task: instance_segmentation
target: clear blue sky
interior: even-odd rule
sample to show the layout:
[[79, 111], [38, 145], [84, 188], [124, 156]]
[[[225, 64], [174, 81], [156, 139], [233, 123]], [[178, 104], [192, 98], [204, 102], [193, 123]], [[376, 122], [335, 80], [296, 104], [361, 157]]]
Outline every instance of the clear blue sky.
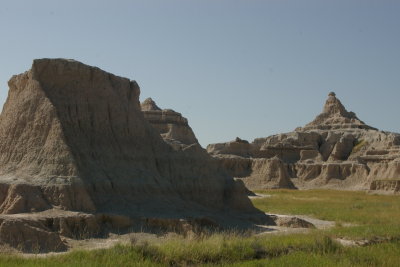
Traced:
[[141, 87], [141, 101], [150, 96], [163, 108], [171, 108], [182, 113], [186, 117], [203, 146], [211, 143], [232, 140], [237, 136], [249, 140], [291, 130], [310, 121], [320, 112], [329, 91], [334, 91], [348, 109], [354, 111], [364, 122], [381, 129], [400, 133], [400, 1], [378, 0], [317, 0], [313, 1], [257, 0], [158, 0], [132, 1], [70, 0], [66, 1], [48, 0], [2, 0], [0, 7], [0, 102], [4, 103], [8, 90], [7, 81], [13, 75], [29, 69], [34, 58], [51, 57], [71, 58], [137, 81]]

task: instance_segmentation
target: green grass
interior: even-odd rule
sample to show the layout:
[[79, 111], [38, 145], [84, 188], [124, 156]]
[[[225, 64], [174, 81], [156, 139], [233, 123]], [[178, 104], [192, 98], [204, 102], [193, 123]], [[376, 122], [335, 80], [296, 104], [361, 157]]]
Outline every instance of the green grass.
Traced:
[[[337, 222], [334, 228], [326, 230], [311, 230], [306, 233], [274, 235], [253, 236], [248, 233], [242, 234], [231, 232], [200, 236], [196, 238], [175, 237], [162, 242], [137, 242], [133, 245], [118, 245], [112, 248], [87, 251], [80, 250], [62, 255], [43, 258], [39, 257], [25, 258], [14, 255], [0, 255], [0, 266], [182, 266], [399, 266], [400, 258], [400, 196], [369, 195], [362, 192], [319, 190], [300, 191], [280, 190], [262, 191], [272, 197], [252, 200], [255, 206], [262, 210], [273, 213], [290, 214], [306, 214], [318, 218]], [[343, 247], [334, 240], [339, 237], [353, 239], [376, 239], [383, 238], [384, 242], [362, 247]]]
[[230, 265], [220, 265], [223, 266], [298, 266], [322, 266], [326, 267], [331, 266], [352, 267], [361, 266], [359, 267], [372, 266], [380, 267], [389, 266], [399, 266], [400, 243], [388, 243], [387, 244], [371, 245], [373, 246], [354, 248], [348, 248], [344, 249], [339, 252], [321, 254], [319, 253], [311, 253], [302, 251], [296, 252], [280, 257], [269, 259], [247, 261]]
[[140, 250], [132, 246], [126, 246], [118, 245], [110, 249], [102, 249], [89, 251], [85, 250], [74, 251], [70, 253], [58, 256], [24, 258], [13, 255], [4, 255], [0, 256], [0, 266], [51, 266], [55, 266], [59, 267], [64, 266], [145, 266], [165, 266], [165, 264], [160, 264], [147, 258]]
[[396, 178], [398, 179], [393, 178], [395, 179], [389, 178], [391, 179], [377, 179], [373, 181], [377, 181], [390, 182], [393, 181], [400, 181], [400, 179]]
[[[309, 215], [319, 219], [333, 221], [337, 222], [337, 227], [330, 231], [341, 237], [361, 238], [372, 238], [377, 236], [386, 237], [400, 238], [400, 197], [396, 195], [371, 195], [364, 192], [341, 191], [329, 190], [306, 190], [302, 191], [280, 190], [264, 192], [271, 195], [272, 197], [260, 199], [255, 199], [253, 202], [256, 207], [262, 210], [274, 213], [293, 214], [300, 214]], [[342, 227], [347, 224], [354, 224], [350, 227]]]
[[367, 145], [367, 142], [366, 141], [361, 139], [360, 141], [359, 139], [353, 148], [351, 153], [355, 153], [359, 151], [366, 145]]

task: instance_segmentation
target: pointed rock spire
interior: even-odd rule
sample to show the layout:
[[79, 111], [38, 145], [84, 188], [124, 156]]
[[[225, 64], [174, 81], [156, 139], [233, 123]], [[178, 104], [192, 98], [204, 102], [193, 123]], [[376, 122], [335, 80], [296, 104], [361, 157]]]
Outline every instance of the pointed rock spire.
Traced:
[[323, 109], [323, 112], [316, 117], [313, 121], [309, 123], [304, 127], [299, 129], [301, 130], [322, 129], [320, 130], [341, 129], [353, 128], [368, 129], [376, 129], [367, 125], [357, 117], [355, 113], [347, 111], [343, 104], [341, 102], [336, 96], [335, 92], [330, 92], [327, 99]]
[[336, 98], [336, 94], [333, 92], [328, 93], [328, 98], [325, 104], [323, 111], [323, 113], [331, 115], [336, 115], [336, 114], [342, 117], [348, 118], [353, 119], [351, 118], [356, 118], [355, 114], [352, 112], [348, 112], [339, 99]]
[[141, 104], [141, 110], [144, 111], [152, 111], [156, 110], [160, 111], [162, 109], [160, 108], [159, 108], [152, 98], [148, 98], [144, 100]]

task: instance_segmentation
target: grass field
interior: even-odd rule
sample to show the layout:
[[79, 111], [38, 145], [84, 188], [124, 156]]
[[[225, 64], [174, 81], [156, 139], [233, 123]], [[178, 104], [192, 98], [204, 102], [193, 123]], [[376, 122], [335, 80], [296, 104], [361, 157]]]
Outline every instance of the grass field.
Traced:
[[[24, 258], [14, 255], [0, 255], [0, 266], [135, 266], [190, 266], [194, 265], [209, 266], [364, 266], [400, 266], [400, 196], [369, 195], [363, 192], [320, 190], [299, 191], [281, 190], [271, 190], [260, 192], [271, 196], [252, 200], [256, 207], [267, 212], [285, 214], [302, 214], [325, 220], [336, 221], [336, 227], [326, 230], [312, 230], [308, 233], [254, 236], [234, 233], [223, 233], [193, 238], [176, 237], [160, 243], [137, 242], [132, 245], [118, 245], [110, 249], [87, 251], [80, 250], [62, 255], [43, 258], [36, 257]], [[336, 238], [356, 240], [370, 240], [369, 244], [364, 246], [345, 247], [336, 242]]]

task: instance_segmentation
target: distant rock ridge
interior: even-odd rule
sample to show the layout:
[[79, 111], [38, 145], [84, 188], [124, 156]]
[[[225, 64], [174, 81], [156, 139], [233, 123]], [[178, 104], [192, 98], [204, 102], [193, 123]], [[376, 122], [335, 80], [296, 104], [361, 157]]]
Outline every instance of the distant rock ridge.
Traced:
[[141, 104], [141, 109], [143, 113], [145, 118], [160, 134], [164, 141], [171, 145], [175, 149], [184, 149], [189, 145], [193, 145], [200, 146], [196, 137], [194, 133], [188, 123], [188, 120], [181, 115], [182, 114], [170, 109], [163, 109], [159, 108], [155, 102], [150, 98], [146, 98]]
[[[278, 134], [263, 138], [257, 138], [251, 143], [232, 141], [224, 143], [207, 145], [207, 152], [218, 160], [222, 168], [226, 169], [231, 175], [242, 180], [250, 190], [273, 188], [325, 188], [363, 190], [381, 188], [392, 188], [397, 191], [397, 183], [391, 181], [400, 179], [400, 134], [381, 131], [367, 125], [352, 112], [348, 112], [335, 94], [330, 92], [322, 113], [304, 127], [298, 128], [293, 132]], [[278, 169], [279, 165], [280, 175], [276, 175], [277, 171], [269, 171], [270, 168]], [[275, 160], [272, 165], [269, 160], [279, 157], [280, 161]], [[287, 170], [282, 172], [282, 168]]]

